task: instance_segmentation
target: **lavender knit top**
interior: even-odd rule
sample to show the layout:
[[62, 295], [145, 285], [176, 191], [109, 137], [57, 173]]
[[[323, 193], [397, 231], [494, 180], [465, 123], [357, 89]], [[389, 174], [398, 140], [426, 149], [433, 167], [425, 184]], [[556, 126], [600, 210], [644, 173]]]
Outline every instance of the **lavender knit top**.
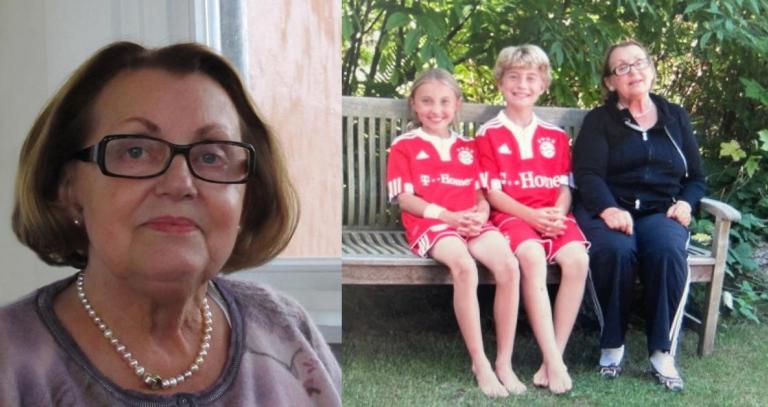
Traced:
[[219, 278], [214, 280], [230, 318], [231, 330], [228, 359], [222, 375], [210, 388], [198, 393], [179, 393], [171, 395], [155, 395], [120, 388], [96, 370], [53, 312], [53, 300], [57, 293], [74, 282], [74, 276], [48, 285], [14, 303], [0, 309], [0, 406], [63, 406], [311, 406], [340, 406], [341, 371], [326, 342], [299, 304], [264, 286]]

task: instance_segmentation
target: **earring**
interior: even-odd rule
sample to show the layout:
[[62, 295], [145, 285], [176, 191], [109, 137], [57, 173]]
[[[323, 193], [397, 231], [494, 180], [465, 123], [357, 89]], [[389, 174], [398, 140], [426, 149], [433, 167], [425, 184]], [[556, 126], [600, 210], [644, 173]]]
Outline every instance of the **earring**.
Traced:
[[81, 225], [81, 221], [77, 218], [75, 218], [74, 217], [73, 222], [76, 226], [80, 226]]

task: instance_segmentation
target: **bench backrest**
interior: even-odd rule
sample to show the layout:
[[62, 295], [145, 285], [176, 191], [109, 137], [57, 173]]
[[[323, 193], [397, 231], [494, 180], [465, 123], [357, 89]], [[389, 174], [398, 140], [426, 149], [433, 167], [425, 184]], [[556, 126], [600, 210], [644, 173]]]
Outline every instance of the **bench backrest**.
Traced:
[[[399, 207], [387, 203], [386, 176], [387, 151], [394, 137], [405, 132], [410, 117], [407, 100], [380, 98], [343, 96], [342, 100], [343, 166], [343, 226], [348, 229], [401, 229]], [[577, 134], [586, 111], [581, 109], [552, 107], [537, 107], [534, 112], [543, 120], [561, 127], [573, 137]], [[484, 123], [497, 115], [502, 106], [495, 106], [471, 103], [464, 103], [458, 115], [462, 132], [467, 136], [474, 136], [475, 131]]]

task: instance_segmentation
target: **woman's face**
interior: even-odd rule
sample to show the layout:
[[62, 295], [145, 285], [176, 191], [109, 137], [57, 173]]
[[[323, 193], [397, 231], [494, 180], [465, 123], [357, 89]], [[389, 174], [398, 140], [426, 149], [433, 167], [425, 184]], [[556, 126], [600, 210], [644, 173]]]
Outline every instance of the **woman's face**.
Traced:
[[[217, 184], [195, 178], [190, 171], [183, 155], [176, 155], [165, 173], [150, 179], [126, 179], [103, 175], [96, 164], [80, 162], [73, 164], [64, 187], [68, 202], [82, 215], [90, 243], [88, 269], [98, 268], [108, 270], [112, 275], [145, 283], [172, 284], [180, 282], [199, 283], [216, 274], [227, 260], [236, 240], [245, 191], [244, 184]], [[235, 107], [226, 93], [215, 81], [202, 74], [173, 74], [157, 68], [122, 72], [108, 83], [95, 100], [92, 116], [91, 131], [83, 148], [97, 143], [107, 134], [144, 134], [176, 144], [188, 144], [203, 140], [220, 140], [241, 141], [239, 121]]]
[[[655, 70], [649, 62], [643, 69], [638, 69], [633, 66], [628, 73], [621, 75], [613, 74], [605, 79], [606, 86], [611, 90], [617, 91], [620, 100], [629, 101], [635, 99], [644, 98], [650, 93], [653, 82], [655, 78]], [[635, 45], [630, 45], [614, 49], [609, 58], [609, 66], [612, 71], [621, 66], [629, 66], [634, 65], [649, 58], [641, 48]]]

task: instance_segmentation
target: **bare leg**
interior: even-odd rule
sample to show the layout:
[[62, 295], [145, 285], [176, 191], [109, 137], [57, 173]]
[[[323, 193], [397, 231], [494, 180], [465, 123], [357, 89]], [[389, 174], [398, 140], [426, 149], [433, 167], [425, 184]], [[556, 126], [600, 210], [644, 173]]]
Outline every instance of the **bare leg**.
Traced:
[[561, 267], [561, 279], [554, 306], [554, 324], [555, 338], [559, 351], [563, 354], [574, 325], [583, 297], [589, 261], [585, 246], [579, 242], [573, 242], [564, 246], [558, 253], [555, 260]]
[[454, 309], [461, 333], [470, 355], [472, 362], [472, 370], [482, 392], [490, 397], [506, 397], [508, 393], [495, 375], [485, 354], [482, 339], [477, 292], [478, 277], [476, 264], [470, 255], [464, 242], [460, 239], [453, 237], [446, 237], [438, 241], [430, 251], [430, 256], [449, 267], [453, 280], [453, 301]]
[[516, 254], [520, 263], [522, 278], [522, 286], [524, 301], [529, 320], [538, 344], [542, 352], [543, 362], [541, 367], [534, 376], [533, 380], [535, 385], [549, 388], [552, 393], [559, 394], [569, 391], [572, 387], [572, 382], [555, 339], [552, 314], [546, 283], [547, 264], [544, 250], [539, 242], [531, 240], [519, 244]]
[[496, 292], [494, 300], [494, 317], [497, 335], [497, 355], [495, 365], [496, 375], [510, 394], [523, 394], [526, 390], [525, 386], [518, 378], [512, 368], [512, 358], [519, 306], [519, 285], [520, 279], [518, 262], [511, 251], [505, 238], [499, 232], [487, 232], [469, 243], [469, 251], [476, 259], [482, 263], [493, 273], [496, 284]]

